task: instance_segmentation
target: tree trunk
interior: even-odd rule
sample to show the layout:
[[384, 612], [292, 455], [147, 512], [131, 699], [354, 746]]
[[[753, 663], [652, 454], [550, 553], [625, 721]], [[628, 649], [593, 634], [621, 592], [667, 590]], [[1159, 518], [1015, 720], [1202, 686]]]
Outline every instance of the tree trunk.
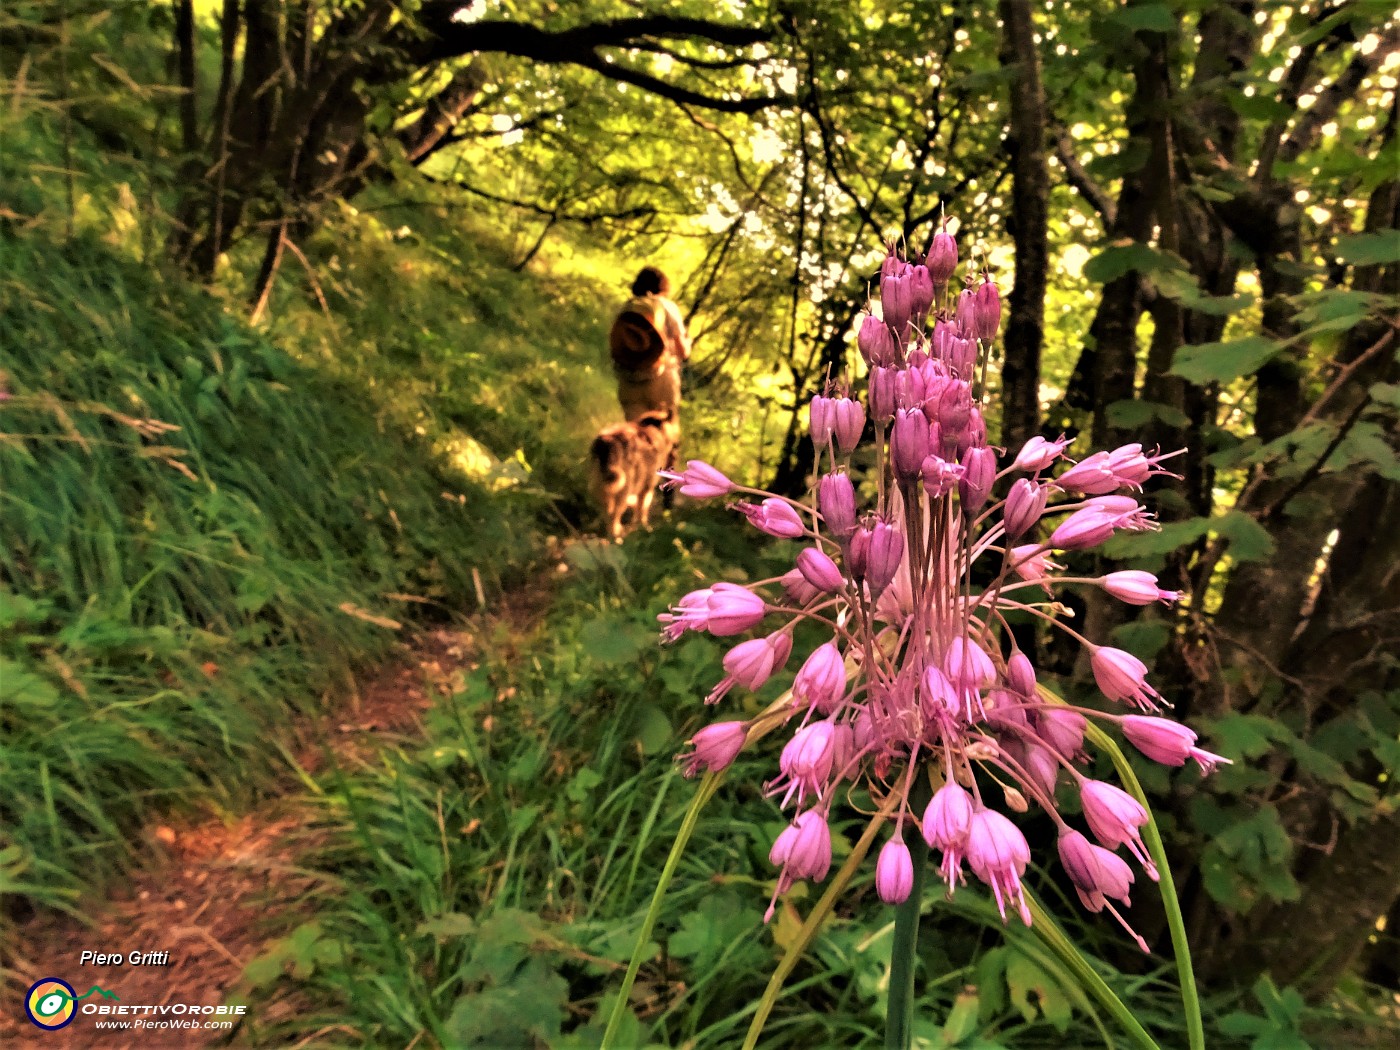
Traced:
[[1003, 347], [1001, 444], [1014, 451], [1040, 429], [1039, 391], [1048, 252], [1047, 211], [1049, 176], [1046, 153], [1046, 106], [1029, 0], [1001, 0], [999, 7], [1003, 24], [1002, 61], [1016, 70], [1011, 83], [1011, 136], [1008, 144], [1013, 177], [1011, 225], [1015, 249], [1015, 282], [1011, 294]]

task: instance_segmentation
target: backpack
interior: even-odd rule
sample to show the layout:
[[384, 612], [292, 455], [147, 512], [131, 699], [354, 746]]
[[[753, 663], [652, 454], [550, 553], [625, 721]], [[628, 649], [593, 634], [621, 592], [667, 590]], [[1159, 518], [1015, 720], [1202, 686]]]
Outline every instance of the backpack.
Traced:
[[657, 296], [637, 296], [626, 303], [613, 323], [609, 335], [609, 349], [614, 368], [621, 373], [654, 373], [667, 348], [664, 332], [666, 325], [665, 309]]

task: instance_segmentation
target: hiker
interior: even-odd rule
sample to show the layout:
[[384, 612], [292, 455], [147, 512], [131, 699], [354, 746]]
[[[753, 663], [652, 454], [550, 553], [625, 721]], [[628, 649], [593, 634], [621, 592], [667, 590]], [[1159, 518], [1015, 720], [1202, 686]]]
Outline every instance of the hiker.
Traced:
[[624, 305], [610, 332], [610, 350], [618, 384], [618, 396], [626, 420], [633, 423], [648, 412], [677, 412], [681, 397], [681, 366], [690, 356], [690, 341], [678, 305], [667, 297], [671, 284], [662, 270], [648, 265], [640, 271], [631, 288], [633, 298]]

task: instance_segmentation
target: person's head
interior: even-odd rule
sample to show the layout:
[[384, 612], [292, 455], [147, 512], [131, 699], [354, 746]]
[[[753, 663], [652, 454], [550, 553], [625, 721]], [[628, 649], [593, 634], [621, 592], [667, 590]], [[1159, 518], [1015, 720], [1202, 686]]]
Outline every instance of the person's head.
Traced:
[[632, 294], [638, 296], [651, 294], [666, 295], [670, 292], [670, 282], [666, 275], [658, 268], [653, 266], [644, 267], [634, 280], [631, 287]]

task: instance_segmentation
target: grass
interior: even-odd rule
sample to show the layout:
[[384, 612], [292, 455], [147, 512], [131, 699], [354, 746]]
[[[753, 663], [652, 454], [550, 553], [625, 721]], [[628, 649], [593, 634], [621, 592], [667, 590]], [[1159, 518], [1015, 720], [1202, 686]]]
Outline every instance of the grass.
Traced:
[[471, 600], [473, 567], [493, 575], [532, 557], [528, 511], [440, 471], [430, 450], [382, 425], [354, 384], [306, 369], [225, 313], [216, 299], [115, 254], [99, 241], [79, 236], [67, 243], [0, 233], [0, 272], [4, 272], [0, 361], [12, 397], [0, 405], [0, 784], [0, 914], [13, 917], [32, 905], [73, 907], [132, 860], [144, 822], [190, 803], [241, 806], [283, 765], [282, 750], [323, 691], [382, 654], [395, 635], [379, 622], [404, 616], [403, 594], [455, 608]]

